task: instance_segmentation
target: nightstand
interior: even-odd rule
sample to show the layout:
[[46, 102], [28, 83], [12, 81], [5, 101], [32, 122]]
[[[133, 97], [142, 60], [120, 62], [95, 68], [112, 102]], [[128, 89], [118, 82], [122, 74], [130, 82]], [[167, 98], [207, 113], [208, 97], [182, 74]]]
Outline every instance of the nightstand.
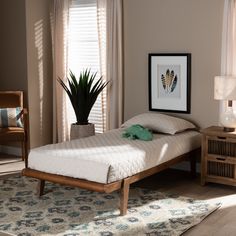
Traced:
[[236, 186], [236, 132], [224, 132], [222, 127], [212, 126], [205, 129], [201, 130], [202, 136], [202, 146], [201, 169], [201, 184], [203, 185], [207, 182], [211, 182], [230, 185]]

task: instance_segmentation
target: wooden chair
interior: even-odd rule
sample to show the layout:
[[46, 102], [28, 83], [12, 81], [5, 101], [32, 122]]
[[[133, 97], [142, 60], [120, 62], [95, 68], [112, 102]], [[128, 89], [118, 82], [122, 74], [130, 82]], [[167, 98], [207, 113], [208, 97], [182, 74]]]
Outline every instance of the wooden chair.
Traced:
[[0, 128], [0, 143], [3, 144], [9, 142], [21, 142], [22, 148], [22, 160], [26, 159], [26, 158], [28, 154], [28, 113], [26, 108], [23, 108], [23, 91], [0, 91], [0, 108], [11, 108], [20, 107], [22, 110], [21, 117], [23, 124], [23, 128], [18, 127], [14, 127]]

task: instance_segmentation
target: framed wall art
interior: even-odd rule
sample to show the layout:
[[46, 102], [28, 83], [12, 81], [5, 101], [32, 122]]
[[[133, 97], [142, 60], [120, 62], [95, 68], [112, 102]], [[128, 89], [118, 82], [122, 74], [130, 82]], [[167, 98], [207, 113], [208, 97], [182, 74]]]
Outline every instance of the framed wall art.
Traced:
[[190, 108], [191, 68], [191, 54], [187, 53], [150, 53], [149, 56], [149, 110], [154, 111], [172, 112], [181, 113], [190, 113]]

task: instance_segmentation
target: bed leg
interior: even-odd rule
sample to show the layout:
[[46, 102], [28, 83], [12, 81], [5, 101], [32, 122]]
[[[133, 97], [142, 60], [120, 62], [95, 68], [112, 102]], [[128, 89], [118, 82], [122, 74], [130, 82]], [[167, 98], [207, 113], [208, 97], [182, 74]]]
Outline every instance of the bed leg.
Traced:
[[37, 194], [39, 197], [43, 195], [45, 183], [45, 180], [40, 180], [38, 181]]
[[120, 205], [120, 215], [124, 216], [125, 214], [126, 216], [127, 211], [128, 201], [129, 193], [129, 189], [130, 185], [128, 180], [125, 179], [123, 182], [123, 185], [121, 189]]
[[191, 155], [190, 156], [190, 174], [192, 178], [195, 178], [196, 176], [196, 163], [197, 153], [195, 152]]

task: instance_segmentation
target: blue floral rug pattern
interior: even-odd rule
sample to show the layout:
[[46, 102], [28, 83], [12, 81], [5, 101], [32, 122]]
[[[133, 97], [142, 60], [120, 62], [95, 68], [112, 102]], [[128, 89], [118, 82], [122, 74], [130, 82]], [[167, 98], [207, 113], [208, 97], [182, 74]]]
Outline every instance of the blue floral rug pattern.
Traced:
[[134, 188], [130, 190], [127, 216], [119, 216], [119, 193], [115, 192], [110, 194], [100, 193], [55, 184], [47, 182], [45, 188], [46, 194], [39, 198], [35, 195], [37, 183], [36, 179], [18, 176], [7, 178], [0, 181], [0, 231], [20, 236], [43, 235], [77, 236], [78, 235], [99, 235], [103, 236], [122, 235], [173, 236], [180, 235], [191, 227], [199, 223], [208, 215], [218, 208], [220, 204], [211, 203], [207, 201], [196, 200], [171, 194], [166, 194], [156, 191]]

